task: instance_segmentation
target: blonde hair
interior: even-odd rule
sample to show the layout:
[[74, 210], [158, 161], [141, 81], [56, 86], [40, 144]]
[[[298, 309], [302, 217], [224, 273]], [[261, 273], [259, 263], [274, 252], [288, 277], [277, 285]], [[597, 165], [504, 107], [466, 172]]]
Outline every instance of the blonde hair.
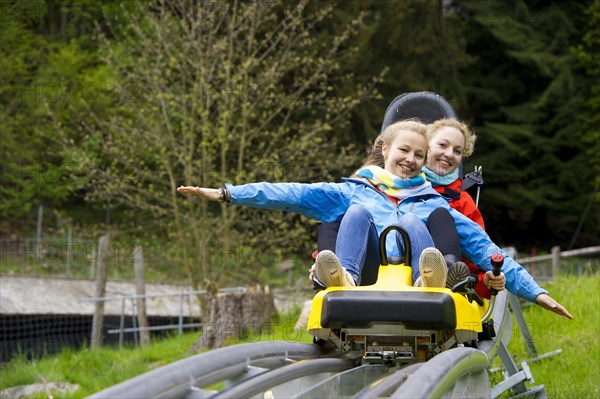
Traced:
[[463, 156], [470, 156], [474, 152], [475, 142], [477, 137], [469, 128], [466, 124], [455, 119], [441, 119], [432, 123], [427, 126], [427, 137], [429, 142], [434, 138], [436, 133], [440, 128], [445, 127], [451, 127], [455, 128], [461, 132], [464, 138]]
[[423, 123], [412, 120], [405, 120], [403, 121], [397, 122], [389, 126], [375, 139], [374, 143], [368, 151], [365, 162], [362, 167], [373, 165], [379, 166], [383, 168], [385, 164], [382, 148], [384, 143], [389, 148], [391, 147], [397, 135], [402, 131], [410, 131], [422, 135], [428, 144], [427, 126]]

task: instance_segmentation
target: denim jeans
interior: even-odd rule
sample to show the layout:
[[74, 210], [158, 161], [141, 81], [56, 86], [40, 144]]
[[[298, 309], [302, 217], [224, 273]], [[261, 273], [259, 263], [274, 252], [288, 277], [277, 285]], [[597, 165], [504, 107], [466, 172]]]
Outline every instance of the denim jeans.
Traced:
[[[365, 285], [372, 284], [376, 281], [378, 269], [381, 262], [379, 251], [379, 235], [371, 213], [363, 206], [355, 204], [349, 207], [341, 222], [336, 244], [336, 253], [341, 263], [353, 277], [358, 285]], [[434, 243], [424, 223], [415, 214], [405, 214], [399, 220], [398, 224], [408, 232], [410, 237], [412, 254], [411, 261], [413, 281], [419, 277], [419, 261], [422, 251], [428, 247], [433, 247]], [[402, 255], [404, 255], [403, 243], [398, 233], [389, 232], [398, 236], [397, 243]], [[390, 255], [389, 248], [387, 248], [389, 257]]]

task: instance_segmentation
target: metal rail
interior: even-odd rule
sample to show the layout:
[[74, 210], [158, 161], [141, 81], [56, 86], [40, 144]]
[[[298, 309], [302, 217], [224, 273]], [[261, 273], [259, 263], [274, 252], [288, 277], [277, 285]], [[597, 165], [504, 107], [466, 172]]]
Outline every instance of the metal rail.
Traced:
[[371, 384], [381, 379], [389, 373], [390, 369], [382, 364], [364, 364], [331, 376], [311, 385], [305, 384], [299, 390], [293, 391], [288, 388], [289, 396], [285, 391], [281, 391], [280, 397], [289, 397], [296, 399], [329, 398], [335, 397], [342, 398], [347, 398], [355, 394], [367, 385]]
[[[418, 370], [392, 394], [391, 398], [415, 398], [419, 397], [434, 398], [439, 398], [447, 391], [455, 385], [457, 381], [465, 375], [484, 371], [488, 364], [488, 358], [486, 354], [478, 349], [462, 347], [448, 350], [434, 357]], [[482, 384], [472, 384], [489, 392], [489, 382], [487, 387], [481, 387]], [[487, 381], [487, 375], [485, 377]]]
[[285, 366], [271, 371], [267, 371], [224, 390], [211, 397], [211, 399], [238, 398], [249, 398], [273, 387], [292, 380], [320, 373], [335, 373], [350, 369], [357, 365], [352, 359], [344, 358], [322, 358], [302, 361]]
[[402, 369], [391, 372], [390, 374], [370, 384], [353, 396], [353, 399], [369, 399], [387, 396], [393, 392], [413, 374], [417, 370], [422, 367], [425, 363], [417, 363], [402, 368]]
[[133, 398], [184, 398], [197, 387], [204, 387], [244, 373], [251, 364], [255, 363], [261, 366], [274, 367], [280, 366], [294, 360], [322, 357], [326, 352], [317, 345], [278, 341], [276, 342], [262, 342], [225, 347], [190, 357], [167, 365], [141, 375], [89, 396], [96, 399]]

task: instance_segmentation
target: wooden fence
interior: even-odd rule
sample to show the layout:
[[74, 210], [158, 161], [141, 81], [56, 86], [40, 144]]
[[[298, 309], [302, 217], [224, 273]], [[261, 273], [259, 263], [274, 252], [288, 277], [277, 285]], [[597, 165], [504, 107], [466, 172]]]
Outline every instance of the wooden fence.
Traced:
[[[566, 251], [561, 251], [559, 246], [552, 247], [551, 254], [532, 257], [522, 258], [516, 258], [517, 261], [526, 268], [537, 280], [544, 281], [550, 280], [561, 274], [584, 274], [586, 271], [592, 273], [598, 271], [600, 264], [600, 246], [596, 246]], [[576, 262], [576, 264], [565, 262], [564, 259], [573, 257], [586, 258], [587, 262], [584, 261]]]

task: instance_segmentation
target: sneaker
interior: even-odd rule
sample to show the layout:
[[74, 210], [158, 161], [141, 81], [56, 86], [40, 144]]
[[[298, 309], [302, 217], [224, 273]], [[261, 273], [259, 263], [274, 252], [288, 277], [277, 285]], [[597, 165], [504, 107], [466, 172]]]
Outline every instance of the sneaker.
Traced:
[[350, 287], [357, 286], [352, 276], [341, 265], [336, 255], [331, 250], [325, 250], [318, 253], [315, 263], [315, 277], [320, 283], [327, 287], [337, 286]]
[[325, 289], [328, 288], [318, 280], [315, 274], [315, 270], [316, 264], [313, 264], [311, 267], [311, 273], [312, 277], [311, 278], [313, 285], [313, 290], [318, 291], [320, 291]]
[[464, 262], [458, 261], [453, 264], [448, 270], [447, 280], [446, 284], [446, 288], [452, 289], [456, 285], [462, 282], [470, 277], [470, 271], [468, 267]]
[[423, 286], [426, 287], [433, 287], [442, 288], [446, 287], [447, 271], [446, 263], [440, 251], [432, 247], [424, 249], [420, 257], [419, 264], [419, 268]]
[[447, 254], [443, 256], [446, 263], [447, 268], [449, 269], [452, 265], [458, 261], [458, 260], [455, 255], [449, 254]]

